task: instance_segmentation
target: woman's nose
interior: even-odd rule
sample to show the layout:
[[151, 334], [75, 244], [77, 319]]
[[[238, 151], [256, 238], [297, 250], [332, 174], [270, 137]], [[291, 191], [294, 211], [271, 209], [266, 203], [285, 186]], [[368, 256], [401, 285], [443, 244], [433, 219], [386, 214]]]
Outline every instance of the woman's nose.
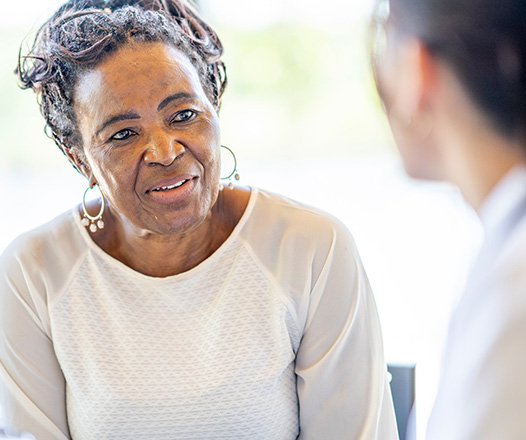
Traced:
[[165, 166], [171, 165], [177, 158], [183, 154], [185, 150], [183, 145], [174, 139], [161, 138], [157, 137], [156, 139], [152, 139], [144, 157], [145, 162], [149, 164], [157, 164]]

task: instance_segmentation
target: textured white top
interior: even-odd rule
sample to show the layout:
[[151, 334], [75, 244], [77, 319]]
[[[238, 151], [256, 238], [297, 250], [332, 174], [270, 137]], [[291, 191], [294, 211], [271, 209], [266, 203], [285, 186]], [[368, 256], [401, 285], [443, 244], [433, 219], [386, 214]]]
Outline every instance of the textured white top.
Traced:
[[325, 214], [283, 198], [253, 189], [248, 207], [230, 237], [212, 256], [188, 272], [164, 278], [148, 277], [129, 268], [99, 249], [82, 226], [76, 208], [43, 226], [18, 238], [5, 252], [0, 261], [0, 395], [10, 426], [33, 433], [38, 440], [57, 439], [313, 439], [364, 439], [393, 440], [397, 438], [376, 307], [354, 243], [345, 227]]
[[485, 231], [485, 242], [467, 284], [466, 290], [451, 321], [438, 396], [429, 421], [427, 436], [428, 440], [524, 440], [526, 436], [526, 382], [524, 378], [526, 368], [526, 167], [518, 166], [510, 171], [487, 197], [480, 212]]

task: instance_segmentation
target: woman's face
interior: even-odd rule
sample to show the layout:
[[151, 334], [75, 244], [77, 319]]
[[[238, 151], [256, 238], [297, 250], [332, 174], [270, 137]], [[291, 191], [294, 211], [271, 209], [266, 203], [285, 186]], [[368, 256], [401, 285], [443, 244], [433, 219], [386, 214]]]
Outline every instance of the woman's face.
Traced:
[[200, 225], [210, 212], [218, 196], [220, 132], [216, 111], [205, 95], [196, 70], [185, 55], [169, 44], [151, 43], [131, 43], [106, 58], [94, 69], [82, 75], [75, 89], [74, 109], [82, 139], [86, 166], [81, 167], [91, 182], [96, 180], [106, 197], [113, 214], [121, 221], [136, 228], [159, 234], [173, 234], [186, 232]]

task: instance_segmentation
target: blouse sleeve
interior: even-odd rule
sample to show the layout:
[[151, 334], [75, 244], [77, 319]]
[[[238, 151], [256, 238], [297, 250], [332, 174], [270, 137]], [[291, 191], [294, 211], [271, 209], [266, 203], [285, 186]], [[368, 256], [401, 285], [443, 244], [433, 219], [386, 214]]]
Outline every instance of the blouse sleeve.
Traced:
[[45, 292], [47, 283], [42, 279], [38, 259], [31, 264], [25, 264], [11, 245], [0, 258], [0, 406], [5, 418], [5, 424], [10, 428], [31, 433], [39, 440], [64, 440], [69, 438], [66, 416], [65, 399], [65, 381], [54, 352], [50, 331]]
[[319, 275], [313, 281], [302, 339], [296, 358], [297, 389], [299, 398], [301, 440], [333, 439], [372, 440], [396, 440], [398, 436], [392, 400], [383, 353], [383, 345], [378, 315], [371, 288], [353, 240], [348, 231], [342, 226], [335, 233], [327, 256], [320, 264]]

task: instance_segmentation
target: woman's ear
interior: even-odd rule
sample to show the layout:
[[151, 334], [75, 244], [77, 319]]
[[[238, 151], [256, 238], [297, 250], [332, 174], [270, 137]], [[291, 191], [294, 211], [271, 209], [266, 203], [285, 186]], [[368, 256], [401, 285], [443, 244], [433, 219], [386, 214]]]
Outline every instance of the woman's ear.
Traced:
[[433, 73], [433, 61], [426, 47], [418, 39], [410, 37], [403, 37], [397, 43], [396, 52], [391, 60], [392, 90], [391, 104], [395, 107], [397, 112], [404, 115], [407, 120], [411, 120], [420, 111], [428, 106], [427, 98], [429, 89], [432, 85]]
[[91, 169], [87, 163], [85, 156], [78, 148], [72, 147], [73, 148], [64, 149], [64, 153], [68, 158], [73, 167], [88, 180], [90, 189], [96, 182]]
[[432, 106], [432, 97], [437, 85], [437, 61], [424, 44], [419, 40], [415, 38], [406, 38], [400, 44], [398, 54], [397, 67], [396, 71], [398, 88], [394, 102], [398, 111], [403, 112], [407, 116], [409, 120], [423, 111], [426, 112], [430, 111]]
[[407, 172], [411, 177], [433, 180], [441, 177], [440, 160], [440, 155], [433, 132], [435, 128], [436, 113], [439, 108], [439, 97], [440, 81], [439, 62], [419, 39], [405, 35], [399, 36], [391, 41], [391, 45], [386, 54], [386, 62], [384, 73], [386, 111], [396, 143], [401, 154]]

